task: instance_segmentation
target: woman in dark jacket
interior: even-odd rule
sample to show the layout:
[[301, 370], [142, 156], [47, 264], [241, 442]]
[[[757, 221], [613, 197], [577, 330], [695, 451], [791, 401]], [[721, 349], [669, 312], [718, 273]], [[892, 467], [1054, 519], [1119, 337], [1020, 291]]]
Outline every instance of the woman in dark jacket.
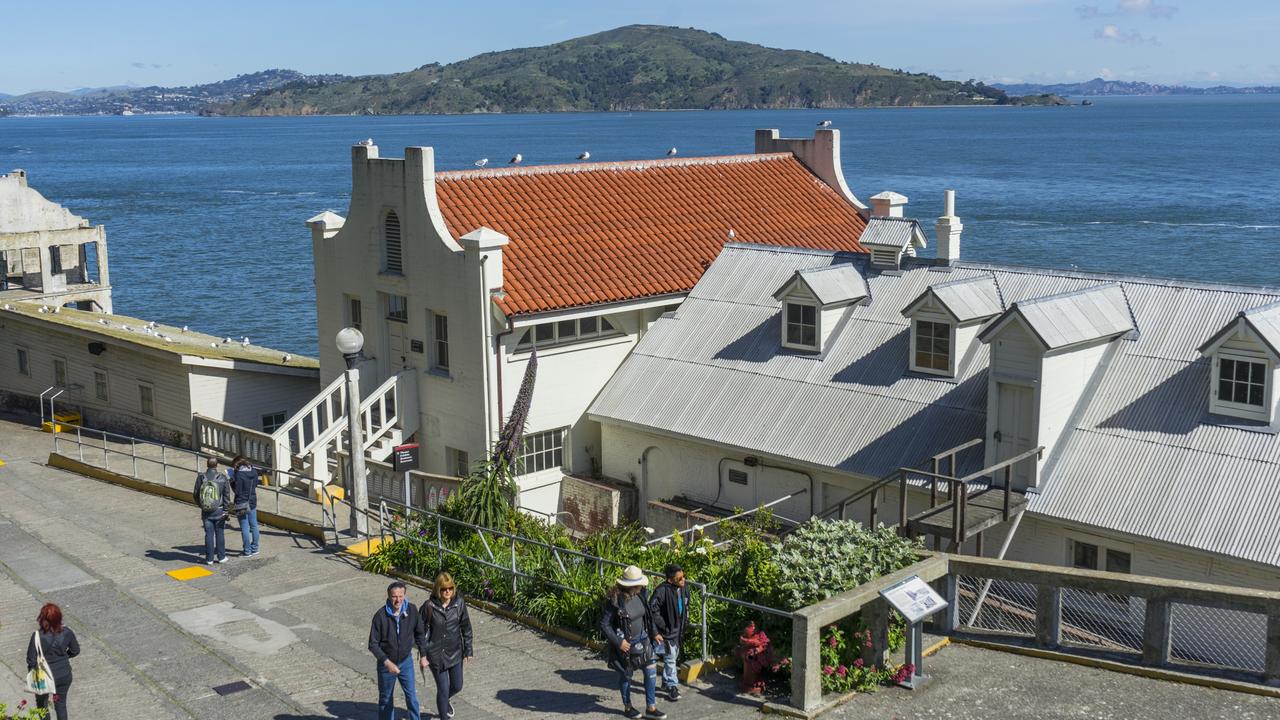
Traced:
[[655, 633], [646, 591], [647, 579], [639, 566], [628, 566], [614, 586], [610, 587], [604, 602], [600, 629], [607, 641], [606, 653], [609, 666], [619, 674], [619, 687], [624, 704], [624, 714], [631, 719], [642, 715], [631, 703], [630, 695], [633, 672], [639, 668], [643, 671], [647, 704], [644, 715], [649, 718], [661, 719], [667, 716], [656, 707], [656, 672], [653, 644], [662, 642], [663, 638]]
[[[66, 702], [69, 689], [72, 682], [70, 659], [77, 656], [81, 650], [73, 630], [62, 625], [62, 613], [58, 605], [48, 602], [42, 608], [38, 616], [39, 631], [38, 635], [44, 657], [53, 676], [56, 692], [52, 695], [36, 695], [37, 708], [47, 708], [52, 698], [57, 720], [67, 720]], [[34, 633], [27, 650], [27, 666], [29, 671], [36, 668], [38, 655], [35, 643], [36, 637]]]
[[437, 686], [437, 709], [439, 718], [453, 718], [454, 710], [450, 699], [463, 688], [463, 664], [470, 662], [473, 656], [472, 627], [464, 599], [458, 594], [454, 580], [448, 572], [442, 572], [436, 577], [432, 595], [424, 605], [423, 615], [426, 623], [426, 657]]

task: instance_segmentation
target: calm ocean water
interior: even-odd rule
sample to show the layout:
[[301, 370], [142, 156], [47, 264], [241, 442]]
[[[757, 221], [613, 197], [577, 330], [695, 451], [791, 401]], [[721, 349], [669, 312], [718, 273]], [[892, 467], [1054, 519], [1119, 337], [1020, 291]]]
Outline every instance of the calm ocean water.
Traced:
[[1091, 108], [972, 108], [690, 112], [419, 117], [200, 118], [184, 117], [0, 118], [0, 171], [24, 167], [41, 193], [107, 229], [116, 311], [238, 337], [296, 352], [316, 353], [313, 276], [306, 218], [327, 208], [346, 215], [352, 142], [372, 136], [385, 156], [400, 156], [405, 145], [435, 146], [438, 170], [468, 168], [481, 156], [498, 165], [518, 151], [528, 164], [570, 162], [584, 149], [596, 160], [656, 158], [675, 145], [683, 156], [751, 152], [755, 128], [779, 128], [788, 136], [809, 135], [819, 119], [832, 119], [842, 131], [844, 172], [853, 192], [863, 199], [888, 188], [911, 197], [906, 210], [931, 229], [947, 187], [957, 189], [966, 259], [1280, 286], [1280, 96], [1097, 98]]

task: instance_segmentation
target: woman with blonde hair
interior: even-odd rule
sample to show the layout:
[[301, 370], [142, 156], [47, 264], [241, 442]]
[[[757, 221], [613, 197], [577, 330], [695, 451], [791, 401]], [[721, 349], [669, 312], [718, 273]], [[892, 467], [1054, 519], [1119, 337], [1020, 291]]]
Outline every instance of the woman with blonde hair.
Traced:
[[453, 577], [447, 572], [440, 572], [435, 579], [432, 594], [424, 605], [423, 614], [426, 625], [426, 657], [437, 686], [437, 709], [439, 718], [452, 718], [455, 712], [450, 699], [463, 688], [463, 664], [471, 661], [473, 655], [472, 626], [464, 600], [458, 592]]

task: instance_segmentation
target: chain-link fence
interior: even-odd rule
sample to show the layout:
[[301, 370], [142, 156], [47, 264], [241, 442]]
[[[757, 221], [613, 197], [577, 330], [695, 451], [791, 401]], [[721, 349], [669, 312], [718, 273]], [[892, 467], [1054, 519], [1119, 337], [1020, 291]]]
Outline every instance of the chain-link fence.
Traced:
[[[1266, 617], [1262, 614], [1173, 602], [1171, 606], [1170, 661], [1175, 664], [1206, 668], [1263, 672], [1266, 652]], [[1063, 587], [1061, 594], [1061, 641], [1063, 645], [1120, 653], [1142, 654], [1147, 602], [1142, 597], [1101, 593]], [[1034, 638], [1036, 630], [1037, 585], [986, 579], [974, 576], [959, 576], [957, 580], [958, 622], [963, 631]]]

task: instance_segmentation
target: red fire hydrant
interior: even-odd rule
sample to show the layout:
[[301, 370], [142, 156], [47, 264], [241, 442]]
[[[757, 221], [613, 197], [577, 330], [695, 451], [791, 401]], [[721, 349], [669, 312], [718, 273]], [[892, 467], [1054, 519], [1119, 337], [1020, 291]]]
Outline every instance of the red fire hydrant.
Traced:
[[743, 672], [739, 682], [739, 687], [741, 691], [753, 694], [761, 694], [765, 688], [765, 671], [774, 664], [769, 638], [766, 633], [757, 629], [753, 620], [746, 627], [739, 639], [739, 645], [736, 652], [743, 664]]

